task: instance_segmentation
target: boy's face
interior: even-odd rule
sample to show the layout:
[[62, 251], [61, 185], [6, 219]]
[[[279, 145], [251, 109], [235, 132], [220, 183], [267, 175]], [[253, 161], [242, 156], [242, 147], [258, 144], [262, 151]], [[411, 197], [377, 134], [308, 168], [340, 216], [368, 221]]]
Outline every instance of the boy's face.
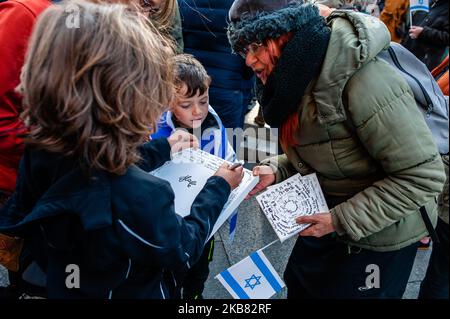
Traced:
[[196, 128], [200, 127], [202, 123], [206, 118], [208, 114], [209, 98], [209, 92], [210, 91], [206, 90], [203, 95], [199, 95], [198, 90], [195, 96], [188, 98], [187, 96], [186, 98], [187, 88], [186, 84], [183, 84], [181, 88], [178, 91], [177, 96], [172, 103], [171, 109], [176, 118], [182, 127], [187, 128]]

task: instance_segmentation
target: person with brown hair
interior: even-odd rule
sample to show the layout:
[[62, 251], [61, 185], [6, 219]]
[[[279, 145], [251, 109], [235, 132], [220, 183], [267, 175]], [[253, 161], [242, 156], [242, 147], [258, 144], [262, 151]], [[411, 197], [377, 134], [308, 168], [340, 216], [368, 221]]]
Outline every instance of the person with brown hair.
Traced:
[[143, 8], [144, 13], [154, 22], [160, 31], [172, 38], [176, 45], [176, 49], [177, 53], [182, 53], [184, 49], [184, 44], [182, 32], [181, 19], [180, 13], [178, 5], [177, 0], [132, 0], [135, 1], [139, 1], [139, 5]]
[[[25, 152], [21, 163], [16, 191], [0, 215], [0, 232], [22, 237], [33, 258], [46, 275], [48, 298], [172, 298], [178, 295], [175, 272], [186, 270], [198, 259], [204, 248], [204, 244], [232, 189], [240, 183], [242, 171], [222, 167], [208, 181], [194, 202], [189, 216], [183, 219], [174, 212], [174, 194], [169, 183], [147, 173], [170, 159], [171, 150], [195, 146], [193, 135], [177, 131], [167, 139], [144, 142], [153, 131], [159, 118], [169, 104], [173, 91], [173, 77], [170, 59], [173, 54], [168, 43], [151, 24], [147, 24], [143, 15], [122, 5], [101, 5], [79, 0], [75, 0], [47, 9], [39, 19], [33, 33], [21, 79], [21, 88], [26, 109], [23, 119], [30, 131], [25, 140]], [[67, 9], [69, 5], [78, 9], [79, 26], [65, 25], [72, 11]], [[72, 281], [67, 279], [67, 269], [79, 269]]]
[[387, 27], [391, 35], [391, 41], [395, 42], [400, 43], [406, 35], [407, 31], [406, 28], [408, 11], [409, 9], [409, 0], [386, 0], [385, 5], [380, 15], [380, 19]]
[[[177, 0], [106, 0], [106, 1], [113, 3], [122, 3], [135, 5], [143, 14], [149, 18], [162, 34], [170, 39], [174, 42], [177, 53], [182, 53], [184, 50], [184, 43], [182, 33], [181, 18]], [[105, 0], [97, 0], [101, 2]]]
[[[193, 134], [196, 130], [200, 149], [230, 162], [234, 162], [236, 158], [235, 152], [229, 142], [225, 128], [221, 120], [209, 102], [209, 91], [211, 79], [203, 65], [190, 54], [181, 54], [174, 57], [174, 66], [176, 94], [170, 105], [170, 110], [164, 114], [158, 124], [158, 130], [150, 137], [155, 138], [168, 137], [177, 129], [182, 128]], [[205, 246], [204, 252], [199, 259], [188, 271], [183, 279], [183, 299], [203, 299], [204, 285], [209, 275], [209, 264], [212, 260], [214, 252], [214, 237], [212, 237]], [[237, 223], [237, 210], [230, 219], [230, 228]]]
[[101, 4], [104, 3], [120, 3], [128, 5], [140, 11], [153, 23], [160, 33], [173, 41], [176, 47], [176, 53], [182, 53], [184, 49], [184, 43], [182, 34], [181, 19], [177, 0], [89, 0], [92, 2]]

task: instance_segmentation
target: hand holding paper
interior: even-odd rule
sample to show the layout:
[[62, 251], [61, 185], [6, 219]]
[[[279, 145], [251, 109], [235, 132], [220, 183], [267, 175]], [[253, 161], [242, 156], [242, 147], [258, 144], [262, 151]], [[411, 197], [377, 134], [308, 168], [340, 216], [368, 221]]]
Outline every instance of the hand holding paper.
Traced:
[[329, 210], [318, 180], [315, 174], [304, 176], [298, 174], [276, 185], [271, 187], [266, 191], [256, 197], [257, 200], [268, 220], [279, 238], [281, 242], [306, 229], [312, 223], [311, 229], [301, 234], [304, 236], [315, 236], [319, 237], [334, 230], [333, 227], [330, 213], [320, 214], [320, 212], [326, 212]]
[[270, 166], [257, 166], [253, 168], [253, 176], [259, 176], [259, 182], [251, 192], [246, 196], [246, 200], [250, 198], [256, 194], [257, 193], [265, 189], [269, 186], [273, 184], [275, 182], [276, 178], [275, 174]]
[[317, 213], [310, 216], [301, 216], [296, 219], [297, 224], [310, 224], [310, 226], [304, 230], [299, 233], [300, 236], [306, 236], [321, 237], [335, 231], [332, 221], [331, 213]]

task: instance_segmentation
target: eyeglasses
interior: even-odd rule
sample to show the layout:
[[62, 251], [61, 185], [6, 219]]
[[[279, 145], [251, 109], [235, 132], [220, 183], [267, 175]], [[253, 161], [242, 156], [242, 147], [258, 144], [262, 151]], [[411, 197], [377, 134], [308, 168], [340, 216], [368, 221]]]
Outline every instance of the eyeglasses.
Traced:
[[250, 43], [248, 46], [241, 48], [243, 49], [239, 52], [238, 53], [242, 58], [246, 59], [246, 57], [248, 53], [252, 53], [253, 55], [257, 54], [259, 49], [265, 45], [261, 42], [252, 42], [254, 43]]
[[142, 0], [140, 1], [142, 9], [146, 13], [153, 14], [157, 13], [160, 9], [160, 7], [154, 5], [153, 1], [149, 0]]

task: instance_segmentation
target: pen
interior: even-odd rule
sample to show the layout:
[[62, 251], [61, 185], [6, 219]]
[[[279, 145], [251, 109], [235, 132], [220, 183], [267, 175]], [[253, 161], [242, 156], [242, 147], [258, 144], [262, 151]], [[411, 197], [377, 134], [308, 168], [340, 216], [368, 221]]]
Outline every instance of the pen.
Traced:
[[229, 167], [230, 170], [233, 170], [243, 165], [243, 163], [241, 162], [237, 162], [235, 163], [234, 163], [231, 165]]

